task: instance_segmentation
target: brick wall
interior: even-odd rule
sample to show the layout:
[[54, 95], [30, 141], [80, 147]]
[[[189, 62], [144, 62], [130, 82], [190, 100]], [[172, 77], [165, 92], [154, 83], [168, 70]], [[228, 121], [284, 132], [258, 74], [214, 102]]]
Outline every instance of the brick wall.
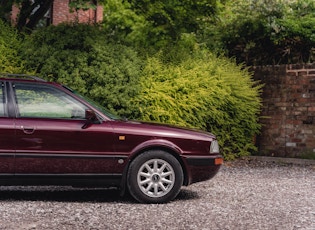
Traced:
[[59, 24], [63, 22], [71, 22], [90, 23], [94, 23], [101, 22], [103, 19], [103, 10], [102, 6], [97, 6], [97, 10], [91, 9], [85, 11], [81, 10], [77, 12], [70, 13], [69, 10], [69, 5], [68, 7], [69, 0], [54, 0], [52, 11], [52, 24], [55, 25]]
[[15, 24], [17, 23], [17, 19], [18, 17], [19, 11], [18, 7], [14, 4], [13, 3], [11, 14], [11, 21], [14, 25]]
[[[54, 0], [51, 11], [51, 16], [50, 20], [52, 25], [57, 25], [64, 22], [69, 22], [90, 23], [98, 23], [102, 21], [103, 19], [103, 7], [99, 5], [95, 10], [93, 9], [85, 10], [87, 11], [80, 10], [77, 12], [72, 12], [74, 13], [69, 12], [69, 0]], [[17, 16], [19, 12], [19, 8], [14, 4], [12, 8], [11, 17], [13, 23], [15, 23]]]
[[303, 154], [315, 154], [315, 62], [314, 64], [273, 66], [257, 67], [254, 68], [254, 76], [255, 80], [260, 80], [265, 85], [263, 89], [263, 103], [261, 123], [263, 124], [262, 133], [257, 138], [257, 143], [260, 153], [267, 156], [296, 157]]

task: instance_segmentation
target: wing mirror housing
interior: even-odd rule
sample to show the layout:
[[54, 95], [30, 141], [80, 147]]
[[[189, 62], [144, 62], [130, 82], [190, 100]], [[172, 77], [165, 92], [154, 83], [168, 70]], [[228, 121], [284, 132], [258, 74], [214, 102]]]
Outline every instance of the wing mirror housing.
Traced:
[[90, 125], [95, 124], [99, 124], [100, 122], [100, 121], [96, 114], [93, 110], [89, 109], [88, 108], [85, 112], [85, 117], [86, 121], [84, 125], [83, 124], [82, 129], [85, 129], [89, 127]]

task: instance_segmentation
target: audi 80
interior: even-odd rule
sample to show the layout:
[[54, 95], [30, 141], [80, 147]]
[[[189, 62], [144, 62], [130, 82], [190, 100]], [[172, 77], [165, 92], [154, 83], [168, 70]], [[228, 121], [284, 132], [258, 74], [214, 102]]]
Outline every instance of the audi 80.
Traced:
[[123, 195], [126, 190], [139, 202], [148, 203], [164, 203], [173, 200], [178, 194], [182, 186], [187, 186], [193, 183], [207, 180], [215, 176], [223, 162], [216, 137], [210, 133], [166, 125], [126, 120], [113, 115], [106, 110], [61, 84], [50, 82], [32, 76], [9, 74], [0, 74], [0, 186], [36, 186], [49, 185], [57, 186], [118, 187]]

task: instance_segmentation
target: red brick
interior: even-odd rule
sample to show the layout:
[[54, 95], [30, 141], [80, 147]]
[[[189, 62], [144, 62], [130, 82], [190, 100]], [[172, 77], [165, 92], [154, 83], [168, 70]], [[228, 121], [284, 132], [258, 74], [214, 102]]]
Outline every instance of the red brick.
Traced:
[[[65, 22], [69, 22], [90, 23], [98, 23], [102, 21], [103, 19], [103, 7], [99, 5], [96, 10], [92, 9], [86, 10], [87, 11], [80, 10], [77, 12], [70, 12], [68, 4], [70, 0], [54, 0], [53, 5], [51, 11], [51, 22], [54, 26], [55, 25]], [[12, 13], [11, 15], [12, 21], [15, 21], [17, 17], [19, 9], [14, 5], [12, 8]]]
[[[255, 68], [255, 80], [261, 80], [264, 84], [263, 103], [261, 115], [270, 116], [270, 119], [261, 119], [263, 126], [261, 135], [262, 139], [259, 139], [257, 143], [260, 143], [259, 149], [263, 152], [271, 152], [276, 156], [290, 156], [290, 154], [298, 154], [308, 149], [314, 149], [315, 141], [315, 128], [311, 121], [310, 117], [315, 117], [315, 64], [301, 64], [295, 65], [272, 66]], [[292, 144], [296, 146], [287, 147]], [[263, 76], [261, 79], [259, 76]]]

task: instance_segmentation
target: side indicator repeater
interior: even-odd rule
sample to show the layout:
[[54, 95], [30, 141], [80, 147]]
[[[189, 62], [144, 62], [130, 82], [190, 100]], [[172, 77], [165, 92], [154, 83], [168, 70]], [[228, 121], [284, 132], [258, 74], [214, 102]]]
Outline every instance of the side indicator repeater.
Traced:
[[223, 158], [216, 158], [215, 161], [215, 165], [222, 165], [223, 163]]
[[122, 141], [126, 140], [125, 139], [125, 136], [119, 136], [119, 140]]

